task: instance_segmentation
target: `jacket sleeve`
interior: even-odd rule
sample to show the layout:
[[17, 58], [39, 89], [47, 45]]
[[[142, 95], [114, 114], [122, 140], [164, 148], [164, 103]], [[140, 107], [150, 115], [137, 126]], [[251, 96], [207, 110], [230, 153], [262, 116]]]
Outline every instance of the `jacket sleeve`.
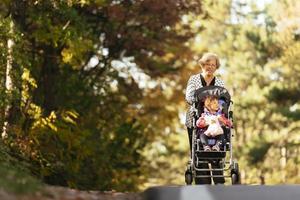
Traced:
[[195, 88], [195, 86], [194, 79], [193, 81], [193, 76], [191, 76], [188, 81], [187, 85], [185, 98], [187, 103], [191, 105], [192, 105], [195, 100], [194, 95], [196, 86]]

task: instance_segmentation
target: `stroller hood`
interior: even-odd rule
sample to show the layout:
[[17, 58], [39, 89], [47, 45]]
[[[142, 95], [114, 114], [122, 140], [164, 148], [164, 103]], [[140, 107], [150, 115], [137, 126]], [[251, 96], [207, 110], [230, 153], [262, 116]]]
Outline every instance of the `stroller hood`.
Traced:
[[195, 98], [196, 102], [200, 102], [206, 98], [208, 96], [212, 96], [210, 95], [216, 96], [220, 99], [224, 100], [227, 104], [230, 103], [231, 99], [231, 97], [229, 93], [225, 88], [218, 86], [207, 86], [200, 88], [195, 91]]

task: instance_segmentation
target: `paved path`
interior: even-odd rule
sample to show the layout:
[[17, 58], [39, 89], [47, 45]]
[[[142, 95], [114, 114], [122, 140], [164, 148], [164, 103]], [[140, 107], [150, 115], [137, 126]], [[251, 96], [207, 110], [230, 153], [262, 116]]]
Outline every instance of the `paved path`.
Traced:
[[143, 200], [300, 200], [300, 185], [288, 185], [266, 186], [254, 186], [240, 185], [228, 186], [220, 185], [202, 186], [198, 185], [196, 186], [184, 186], [156, 187], [150, 188], [144, 192]]
[[250, 186], [244, 185], [226, 186], [220, 185], [204, 186], [195, 185], [191, 186], [169, 186], [153, 187], [140, 194], [136, 193], [103, 192], [99, 191], [82, 191], [61, 187], [48, 186], [43, 192], [39, 192], [33, 195], [21, 195], [9, 194], [1, 190], [0, 191], [0, 199], [11, 200], [300, 200], [300, 185], [288, 185], [266, 186]]

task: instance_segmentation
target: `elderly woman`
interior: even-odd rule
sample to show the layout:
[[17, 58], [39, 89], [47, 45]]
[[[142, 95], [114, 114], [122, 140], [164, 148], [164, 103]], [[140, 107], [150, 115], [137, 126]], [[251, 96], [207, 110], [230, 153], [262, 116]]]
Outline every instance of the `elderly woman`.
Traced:
[[[201, 68], [201, 73], [193, 75], [189, 78], [186, 90], [186, 94], [185, 98], [189, 106], [188, 110], [186, 114], [186, 126], [188, 131], [188, 135], [190, 147], [191, 152], [192, 141], [193, 123], [192, 125], [193, 118], [193, 114], [191, 105], [193, 104], [194, 100], [194, 94], [196, 90], [202, 87], [207, 86], [212, 86], [212, 85], [224, 87], [224, 82], [215, 75], [216, 70], [220, 67], [220, 63], [219, 59], [217, 55], [213, 53], [205, 53], [202, 57], [198, 62]], [[211, 178], [198, 178], [195, 180], [196, 184], [211, 184]], [[225, 182], [224, 178], [217, 177], [213, 179], [215, 184], [221, 184]], [[199, 172], [198, 176], [199, 175], [210, 175], [210, 171]], [[213, 168], [219, 168], [218, 163], [211, 163]], [[202, 168], [209, 169], [208, 164], [202, 163]], [[221, 175], [223, 172], [213, 171], [213, 175]]]

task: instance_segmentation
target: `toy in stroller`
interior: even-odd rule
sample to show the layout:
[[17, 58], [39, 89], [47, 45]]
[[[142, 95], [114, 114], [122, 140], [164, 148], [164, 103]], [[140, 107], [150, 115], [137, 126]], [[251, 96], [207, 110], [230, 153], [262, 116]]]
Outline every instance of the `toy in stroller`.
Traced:
[[[201, 181], [198, 181], [204, 178], [211, 180], [212, 177], [215, 180], [221, 179], [224, 183], [224, 178], [231, 178], [232, 184], [240, 184], [240, 177], [238, 163], [233, 159], [232, 142], [232, 138], [234, 135], [234, 130], [232, 126], [226, 127], [227, 126], [222, 126], [223, 131], [222, 132], [224, 135], [222, 144], [220, 143], [221, 148], [216, 151], [207, 151], [207, 149], [204, 149], [200, 138], [201, 133], [196, 125], [196, 121], [201, 115], [204, 111], [204, 99], [209, 96], [213, 96], [218, 98], [223, 104], [222, 113], [232, 124], [233, 120], [233, 113], [230, 109], [232, 104], [231, 97], [227, 90], [225, 88], [217, 86], [207, 86], [196, 90], [195, 95], [195, 102], [193, 105], [193, 127], [191, 155], [191, 159], [187, 166], [187, 169], [185, 173], [185, 181], [188, 185], [192, 184], [194, 178], [196, 185]], [[216, 145], [217, 139], [211, 136], [208, 140], [208, 144], [212, 146]]]

